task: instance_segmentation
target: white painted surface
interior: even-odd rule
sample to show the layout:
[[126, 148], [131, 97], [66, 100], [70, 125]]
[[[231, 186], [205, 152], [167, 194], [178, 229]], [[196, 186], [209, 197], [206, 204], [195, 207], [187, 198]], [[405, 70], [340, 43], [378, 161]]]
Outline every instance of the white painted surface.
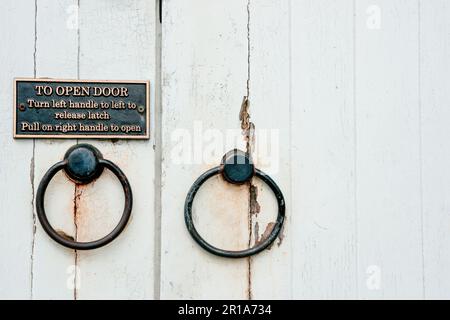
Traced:
[[[116, 163], [127, 176], [132, 186], [134, 198], [132, 217], [127, 227], [117, 240], [103, 248], [88, 252], [76, 252], [56, 244], [45, 234], [35, 216], [33, 192], [50, 166], [61, 160], [65, 152], [77, 140], [40, 140], [32, 141], [11, 140], [12, 91], [2, 95], [2, 106], [7, 117], [2, 137], [7, 147], [1, 161], [3, 167], [1, 188], [2, 200], [1, 225], [2, 249], [10, 258], [1, 260], [1, 298], [68, 299], [133, 299], [154, 299], [154, 167], [153, 140], [120, 142], [84, 140], [98, 147], [106, 158]], [[12, 69], [2, 78], [2, 87], [11, 87], [13, 77], [28, 76], [45, 77], [69, 79], [144, 79], [152, 81], [151, 100], [154, 107], [154, 83], [156, 68], [156, 37], [155, 33], [157, 18], [154, 1], [113, 2], [107, 1], [61, 1], [56, 4], [51, 0], [23, 1], [20, 7], [14, 8], [13, 1], [2, 4], [7, 10], [2, 10], [2, 36], [7, 50], [2, 49], [2, 65]], [[116, 177], [107, 171], [94, 184], [76, 187], [60, 172], [52, 181], [46, 193], [46, 209], [53, 227], [82, 241], [98, 239], [111, 231], [117, 223], [124, 206], [123, 191]], [[30, 15], [22, 26], [16, 26], [26, 15]], [[18, 30], [20, 34], [10, 34], [7, 28]], [[32, 232], [34, 223], [37, 233]]]
[[[157, 14], [155, 1], [81, 1], [77, 19], [72, 19], [78, 1], [31, 1], [2, 1], [0, 13], [0, 85], [0, 107], [5, 115], [1, 121], [0, 192], [0, 294], [1, 298], [119, 299], [216, 298], [341, 298], [449, 298], [450, 239], [448, 235], [449, 147], [449, 98], [446, 77], [450, 70], [450, 5], [444, 0], [380, 0], [374, 1], [336, 0], [164, 0], [160, 67], [157, 62]], [[156, 116], [155, 98], [160, 89], [162, 117], [152, 120], [152, 139], [147, 142], [90, 141], [125, 171], [133, 187], [135, 202], [132, 221], [118, 240], [98, 251], [73, 253], [52, 242], [34, 220], [33, 195], [43, 174], [75, 141], [33, 140], [12, 140], [12, 78], [18, 76], [99, 79], [148, 79], [156, 84], [161, 67], [161, 88], [152, 85], [152, 115]], [[195, 244], [186, 230], [183, 218], [184, 199], [190, 186], [202, 172], [218, 164], [223, 153], [233, 147], [246, 148], [240, 131], [239, 112], [243, 95], [250, 97], [250, 116], [256, 127], [255, 159], [259, 167], [272, 175], [284, 192], [287, 205], [287, 219], [282, 241], [278, 240], [271, 249], [250, 259], [230, 260], [209, 255]], [[266, 187], [255, 178], [260, 212], [250, 217], [249, 186], [229, 186], [218, 176], [201, 189], [194, 205], [194, 220], [202, 235], [216, 245], [230, 249], [242, 249], [255, 242], [275, 216], [275, 200]], [[75, 189], [62, 174], [55, 177], [46, 195], [47, 210], [54, 226], [85, 241], [104, 234], [115, 224], [123, 206], [123, 197], [115, 177], [107, 172], [95, 184]], [[75, 264], [79, 269], [77, 290], [69, 287]], [[180, 160], [184, 140], [187, 157]], [[159, 129], [162, 133], [161, 139], [153, 139]], [[215, 151], [214, 139], [221, 141]], [[80, 29], [69, 27], [75, 21]]]
[[448, 107], [450, 99], [446, 76], [450, 70], [450, 61], [447, 56], [450, 49], [450, 24], [448, 18], [450, 7], [449, 1], [434, 1], [430, 2], [422, 1], [420, 5], [420, 93], [422, 145], [422, 154], [423, 226], [423, 254], [425, 262], [424, 269], [424, 289], [426, 298], [445, 299], [450, 299], [450, 277], [448, 273], [450, 262], [449, 248], [450, 240], [447, 228], [450, 223], [449, 207], [450, 175], [448, 168], [450, 157], [450, 144], [448, 143], [450, 115]]
[[[78, 65], [77, 60], [78, 43], [77, 30], [67, 28], [66, 23], [68, 15], [65, 10], [71, 6], [77, 5], [75, 1], [70, 0], [61, 3], [61, 6], [54, 6], [51, 1], [37, 1], [36, 6], [36, 52], [35, 56], [36, 72], [36, 77], [47, 77], [69, 79], [77, 78]], [[75, 277], [76, 264], [74, 251], [62, 247], [50, 239], [41, 226], [34, 211], [36, 222], [36, 233], [34, 237], [34, 246], [32, 272], [33, 272], [32, 293], [33, 299], [72, 299], [76, 296], [73, 287], [73, 281]], [[45, 201], [49, 219], [56, 230], [60, 230], [75, 238], [76, 232], [74, 220], [74, 204], [75, 188], [74, 184], [68, 181], [64, 173], [60, 172], [51, 182], [47, 191]], [[34, 151], [34, 188], [36, 192], [43, 175], [51, 165], [61, 160], [66, 150], [76, 142], [76, 140], [59, 140], [55, 141], [43, 140], [36, 140]]]
[[354, 298], [356, 294], [356, 248], [354, 194], [354, 143], [353, 62], [353, 5], [352, 1], [292, 1], [291, 20], [292, 69], [291, 74], [291, 124], [292, 208], [292, 238], [293, 296], [297, 298]]
[[[291, 297], [293, 288], [291, 245], [292, 236], [291, 232], [294, 220], [292, 208], [292, 199], [290, 190], [292, 170], [291, 155], [291, 137], [290, 112], [291, 108], [290, 83], [290, 54], [289, 49], [290, 29], [290, 1], [281, 1], [259, 0], [251, 2], [249, 6], [250, 38], [250, 112], [256, 128], [256, 134], [254, 158], [259, 168], [272, 176], [283, 191], [287, 205], [286, 224], [282, 233], [282, 240], [278, 239], [271, 249], [251, 258], [249, 270], [251, 275], [251, 297], [255, 299], [287, 299]], [[259, 214], [252, 218], [252, 228], [253, 244], [256, 237], [260, 239], [271, 223], [276, 219], [277, 209], [275, 198], [265, 184], [255, 179], [255, 184], [258, 188], [258, 202], [261, 208]]]
[[[208, 138], [200, 135], [207, 130], [216, 129], [224, 136], [228, 128], [238, 130], [238, 140], [243, 144], [239, 134], [239, 112], [242, 99], [246, 92], [247, 70], [247, 14], [245, 1], [224, 1], [197, 0], [191, 1], [164, 1], [164, 11], [162, 37], [162, 126], [163, 136], [162, 191], [161, 298], [225, 298], [231, 296], [240, 299], [248, 298], [248, 259], [233, 260], [218, 258], [207, 253], [194, 243], [186, 229], [183, 216], [184, 198], [191, 185], [200, 174], [217, 164], [225, 150], [213, 156], [207, 155]], [[200, 190], [193, 209], [194, 220], [203, 236], [217, 245], [231, 249], [244, 249], [248, 242], [248, 190], [245, 186], [229, 188], [222, 179], [217, 177]], [[176, 160], [184, 140], [187, 145], [189, 158]], [[206, 159], [210, 160], [210, 164], [204, 164]]]
[[[115, 162], [127, 176], [133, 191], [133, 210], [130, 222], [120, 237], [101, 251], [78, 252], [78, 261], [82, 280], [78, 295], [80, 299], [105, 298], [110, 299], [152, 299], [154, 290], [153, 266], [154, 254], [154, 159], [153, 140], [146, 141], [124, 141], [113, 143], [106, 141], [90, 141], [102, 151], [105, 158]], [[142, 0], [129, 2], [87, 1], [80, 5], [80, 58], [79, 62], [80, 78], [121, 79], [147, 79], [151, 81], [151, 105], [154, 106], [155, 56], [155, 30], [156, 18], [155, 1]], [[116, 177], [110, 172], [95, 184], [86, 187], [86, 194], [80, 197], [78, 205], [78, 225], [79, 235], [88, 237], [105, 235], [116, 225], [123, 211], [124, 201], [123, 191]], [[99, 226], [99, 221], [109, 222]], [[156, 114], [152, 108], [151, 115]]]
[[381, 1], [378, 5], [382, 11], [382, 20], [379, 30], [368, 29], [364, 24], [367, 19], [366, 10], [372, 3], [368, 1], [358, 1], [356, 7], [355, 90], [356, 112], [356, 179], [358, 247], [358, 262], [359, 278], [367, 277], [366, 270], [372, 266], [380, 269], [382, 279], [378, 290], [370, 290], [364, 281], [358, 285], [360, 296], [364, 298], [394, 298], [400, 296], [406, 298], [421, 298], [423, 293], [423, 274], [421, 221], [420, 148], [420, 126], [418, 60], [418, 2], [406, 0], [402, 1]]
[[[0, 106], [3, 115], [0, 127], [0, 144], [1, 148], [0, 165], [0, 248], [2, 255], [0, 262], [0, 297], [10, 299], [29, 299], [31, 295], [31, 252], [33, 233], [33, 211], [32, 196], [34, 191], [31, 185], [32, 174], [30, 172], [33, 153], [33, 141], [13, 141], [12, 136], [13, 115], [12, 111], [13, 91], [12, 80], [18, 73], [32, 78], [34, 71], [34, 61], [33, 57], [34, 45], [34, 5], [29, 1], [8, 1], [3, 3], [0, 12], [0, 40], [2, 44], [0, 51], [0, 84], [1, 88], [0, 99]], [[13, 33], [7, 30], [16, 30]]]

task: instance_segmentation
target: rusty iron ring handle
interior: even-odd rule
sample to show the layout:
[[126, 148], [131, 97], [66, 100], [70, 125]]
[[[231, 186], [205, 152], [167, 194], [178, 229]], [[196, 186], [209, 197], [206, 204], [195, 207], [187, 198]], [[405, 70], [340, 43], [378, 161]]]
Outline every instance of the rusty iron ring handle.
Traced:
[[[36, 196], [36, 205], [37, 215], [42, 226], [45, 231], [53, 240], [62, 245], [69, 248], [79, 250], [89, 250], [98, 248], [106, 245], [114, 240], [123, 231], [127, 224], [131, 215], [133, 199], [131, 187], [128, 180], [125, 175], [117, 165], [110, 161], [103, 159], [102, 155], [95, 147], [85, 144], [80, 144], [72, 147], [67, 152], [64, 160], [57, 163], [48, 170], [42, 179], [39, 185]], [[87, 184], [100, 176], [104, 168], [106, 168], [113, 172], [119, 180], [123, 188], [125, 196], [125, 204], [122, 216], [116, 227], [107, 235], [100, 239], [89, 242], [78, 242], [65, 237], [61, 235], [51, 226], [46, 215], [44, 204], [44, 197], [48, 185], [57, 172], [64, 170], [71, 180], [78, 184]], [[86, 160], [90, 166], [91, 171], [82, 166], [86, 164]], [[76, 167], [81, 165], [81, 169]]]
[[[255, 168], [249, 161], [250, 157], [241, 151], [235, 149], [225, 155], [221, 166], [218, 166], [209, 170], [204, 173], [194, 182], [187, 195], [185, 203], [184, 212], [185, 222], [188, 230], [194, 240], [205, 250], [215, 255], [228, 258], [242, 258], [254, 255], [264, 250], [272, 244], [280, 233], [285, 217], [285, 202], [284, 197], [280, 189], [273, 179], [260, 170]], [[276, 221], [269, 236], [260, 243], [251, 248], [238, 251], [231, 251], [218, 248], [210, 244], [200, 236], [194, 225], [192, 217], [192, 207], [195, 196], [202, 185], [210, 178], [221, 173], [227, 181], [233, 184], [242, 184], [249, 181], [254, 176], [259, 178], [268, 185], [275, 195], [278, 205], [278, 213]], [[239, 159], [243, 159], [244, 163], [239, 164]], [[231, 158], [234, 163], [227, 163]]]

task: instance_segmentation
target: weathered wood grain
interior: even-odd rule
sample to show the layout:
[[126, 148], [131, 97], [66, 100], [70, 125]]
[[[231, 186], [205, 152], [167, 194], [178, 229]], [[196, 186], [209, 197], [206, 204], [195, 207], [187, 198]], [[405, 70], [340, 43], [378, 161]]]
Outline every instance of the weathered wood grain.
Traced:
[[32, 77], [34, 73], [34, 20], [35, 10], [33, 1], [11, 1], [2, 1], [0, 13], [0, 40], [1, 44], [0, 53], [0, 108], [2, 115], [0, 122], [0, 144], [1, 148], [0, 161], [0, 242], [0, 299], [27, 299], [31, 297], [32, 262], [31, 258], [33, 247], [33, 192], [32, 183], [33, 141], [16, 141], [12, 139], [13, 109], [13, 93], [12, 86], [13, 78], [20, 75]]
[[291, 120], [292, 134], [291, 138], [292, 198], [291, 217], [292, 243], [293, 296], [297, 298], [306, 298], [339, 299], [356, 297], [356, 252], [357, 248], [355, 206], [354, 127], [353, 76], [353, 1], [291, 1], [291, 55], [292, 59], [291, 108]]
[[[70, 15], [66, 10], [76, 5], [76, 1], [63, 1], [56, 7], [52, 1], [36, 1], [36, 53], [35, 57], [36, 69], [36, 77], [77, 78], [77, 29], [68, 28], [67, 21]], [[72, 299], [74, 295], [73, 288], [75, 257], [73, 251], [60, 246], [48, 237], [37, 219], [34, 240], [34, 251], [32, 256], [33, 266], [33, 284], [32, 295], [33, 299]], [[54, 228], [70, 236], [75, 237], [75, 230], [73, 210], [74, 186], [61, 171], [52, 181], [46, 193], [45, 204], [47, 215]], [[77, 141], [73, 140], [56, 141], [48, 140], [36, 140], [34, 151], [34, 188], [36, 192], [43, 175], [52, 165], [62, 159], [66, 150]]]
[[[155, 160], [152, 140], [144, 141], [113, 142], [109, 141], [90, 141], [102, 151], [104, 157], [116, 163], [126, 175], [132, 187], [134, 199], [132, 217], [126, 229], [113, 243], [101, 249], [88, 252], [78, 252], [78, 263], [81, 273], [81, 286], [76, 294], [78, 299], [152, 299], [154, 288], [154, 200]], [[151, 115], [154, 115], [155, 49], [155, 37], [156, 12], [155, 1], [140, 0], [131, 2], [91, 1], [83, 1], [80, 5], [80, 55], [79, 66], [81, 78], [128, 79], [143, 79], [151, 81]], [[122, 214], [124, 203], [123, 191], [116, 177], [108, 171], [94, 184], [86, 186], [78, 202], [77, 213], [78, 234], [82, 237], [95, 237], [110, 232]]]
[[[292, 290], [292, 281], [294, 274], [291, 263], [294, 253], [292, 249], [292, 240], [297, 237], [297, 233], [292, 229], [293, 215], [297, 217], [303, 213], [292, 211], [291, 184], [291, 139], [292, 125], [290, 112], [292, 108], [290, 89], [291, 78], [290, 41], [290, 23], [291, 9], [289, 1], [254, 0], [249, 2], [248, 11], [248, 16], [250, 55], [250, 74], [249, 91], [251, 119], [255, 125], [255, 149], [253, 154], [256, 166], [271, 176], [281, 188], [285, 198], [287, 210], [284, 230], [271, 249], [251, 258], [250, 263], [251, 287], [251, 298], [258, 299], [288, 299], [293, 297]], [[272, 224], [276, 219], [278, 209], [275, 198], [268, 187], [258, 179], [254, 179], [254, 184], [257, 189], [256, 199], [260, 210], [251, 216], [252, 230], [252, 245], [257, 241], [262, 241], [265, 233], [270, 232]]]
[[[449, 298], [450, 279], [446, 271], [450, 263], [447, 243], [449, 174], [446, 168], [449, 158], [446, 74], [449, 70], [449, 4], [443, 0], [357, 0], [229, 0], [164, 0], [163, 26], [157, 26], [157, 1], [9, 0], [0, 3], [0, 107], [5, 116], [0, 119], [0, 252], [0, 298], [67, 299], [161, 299], [336, 298]], [[256, 126], [254, 156], [257, 167], [269, 173], [283, 190], [287, 204], [286, 228], [271, 249], [249, 259], [231, 260], [212, 256], [194, 243], [185, 227], [183, 211], [185, 197], [194, 180], [206, 170], [219, 164], [221, 156], [231, 148], [246, 149], [238, 118], [243, 95], [249, 95], [251, 120]], [[151, 79], [152, 128], [150, 141], [12, 140], [12, 82], [14, 77], [40, 77], [97, 79]], [[34, 212], [34, 194], [43, 175], [73, 144], [84, 142], [92, 143], [127, 174], [135, 195], [131, 222], [120, 237], [106, 247], [89, 252], [76, 252], [57, 245], [44, 233]], [[194, 203], [193, 216], [198, 230], [210, 243], [228, 249], [244, 249], [260, 240], [276, 216], [276, 205], [269, 189], [257, 179], [253, 179], [256, 194], [247, 186], [231, 186], [217, 176], [203, 186]], [[95, 183], [77, 188], [61, 172], [52, 181], [46, 195], [46, 210], [54, 227], [83, 242], [106, 235], [116, 224], [123, 210], [123, 193], [115, 176], [107, 170]], [[161, 96], [162, 117], [155, 119], [157, 96]], [[161, 76], [161, 89], [155, 85]]]
[[448, 18], [450, 13], [450, 4], [446, 1], [420, 1], [420, 16], [419, 20], [420, 40], [420, 103], [422, 131], [421, 132], [422, 156], [423, 220], [424, 241], [423, 245], [424, 265], [424, 291], [426, 299], [450, 299], [450, 279], [448, 271], [450, 264], [450, 241], [448, 227], [450, 222], [449, 215], [449, 208], [450, 174], [448, 167], [450, 158], [449, 129], [450, 113], [448, 108], [450, 100], [447, 76], [450, 70], [450, 62], [449, 58], [450, 50], [450, 22]]
[[[248, 61], [247, 44], [247, 4], [241, 0], [225, 1], [196, 0], [192, 1], [165, 1], [162, 34], [162, 134], [163, 142], [162, 183], [162, 216], [161, 227], [162, 233], [161, 256], [161, 298], [207, 298], [211, 299], [232, 297], [242, 299], [249, 297], [248, 263], [246, 259], [233, 260], [216, 257], [201, 249], [191, 238], [186, 229], [183, 216], [184, 201], [190, 187], [200, 174], [219, 163], [224, 152], [233, 147], [245, 147], [240, 132], [239, 114], [242, 97], [246, 94]], [[231, 187], [218, 177], [208, 182], [200, 191], [194, 203], [193, 216], [200, 233], [214, 244], [226, 249], [245, 249], [248, 244], [248, 187]], [[227, 130], [232, 130], [231, 138], [226, 141]]]
[[378, 1], [376, 5], [380, 10], [381, 22], [378, 28], [369, 27], [367, 21], [372, 13], [368, 8], [374, 3], [370, 1], [356, 1], [355, 80], [356, 120], [356, 177], [358, 248], [358, 285], [360, 298], [421, 298], [423, 294], [423, 274], [421, 220], [420, 139], [420, 126], [418, 92], [418, 1], [397, 0], [399, 1]]
[[[154, 159], [151, 141], [118, 142], [89, 140], [83, 141], [97, 146], [106, 158], [116, 163], [126, 173], [134, 192], [134, 207], [131, 221], [121, 236], [107, 247], [88, 252], [77, 252], [66, 249], [53, 242], [38, 226], [34, 259], [34, 298], [65, 298], [69, 299], [112, 298], [118, 299], [133, 298], [153, 298], [153, 265]], [[77, 1], [68, 1], [60, 6], [40, 1], [38, 8], [38, 52], [37, 56], [38, 76], [66, 78], [101, 79], [154, 79], [155, 63], [155, 2], [142, 1], [131, 4], [112, 4], [105, 1], [81, 2], [78, 10]], [[47, 211], [55, 227], [76, 238], [80, 241], [90, 241], [105, 235], [113, 229], [122, 213], [124, 201], [123, 192], [116, 177], [109, 172], [105, 172], [97, 181], [89, 185], [76, 187], [62, 174], [56, 176], [47, 193]], [[35, 160], [35, 185], [39, 183], [41, 177], [52, 164], [61, 159], [67, 149], [78, 141], [44, 141], [36, 141]], [[79, 15], [73, 21], [76, 25], [68, 25], [68, 12]], [[73, 286], [74, 279], [77, 285]]]

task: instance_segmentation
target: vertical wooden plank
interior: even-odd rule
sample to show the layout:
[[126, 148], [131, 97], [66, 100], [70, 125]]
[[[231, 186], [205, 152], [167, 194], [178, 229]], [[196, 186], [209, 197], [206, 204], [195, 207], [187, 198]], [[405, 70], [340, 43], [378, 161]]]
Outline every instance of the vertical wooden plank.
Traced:
[[[286, 219], [284, 229], [280, 237], [271, 248], [251, 258], [250, 263], [251, 291], [251, 298], [258, 299], [287, 299], [292, 298], [292, 280], [291, 255], [295, 254], [291, 249], [291, 241], [296, 238], [291, 229], [291, 164], [290, 151], [291, 147], [290, 132], [290, 1], [250, 0], [248, 8], [249, 19], [248, 23], [250, 51], [250, 83], [249, 81], [251, 119], [256, 127], [254, 160], [258, 168], [269, 174], [276, 182], [283, 192], [287, 206]], [[254, 179], [254, 183], [257, 188], [257, 201], [259, 205], [259, 213], [252, 216], [252, 245], [257, 241], [261, 241], [265, 232], [271, 228], [271, 223], [275, 221], [278, 209], [275, 198], [269, 188], [258, 179]]]
[[[163, 144], [162, 181], [161, 298], [213, 299], [222, 298], [249, 298], [248, 263], [246, 259], [231, 260], [214, 256], [201, 249], [191, 238], [185, 226], [183, 215], [185, 197], [192, 184], [204, 171], [218, 164], [223, 153], [233, 147], [243, 148], [243, 141], [239, 131], [239, 113], [241, 101], [246, 92], [248, 62], [247, 45], [247, 3], [240, 0], [227, 1], [215, 0], [175, 1], [164, 1], [164, 10], [162, 36], [162, 133]], [[200, 233], [213, 244], [226, 249], [245, 249], [248, 244], [248, 186], [231, 186], [223, 181], [221, 177], [215, 177], [203, 186], [194, 203], [193, 216]]]
[[450, 22], [448, 18], [450, 13], [450, 3], [446, 1], [420, 1], [420, 81], [422, 133], [423, 197], [424, 231], [424, 257], [425, 261], [424, 280], [425, 297], [431, 299], [450, 299], [450, 278], [448, 272], [450, 264], [450, 241], [448, 227], [450, 220], [448, 213], [450, 204], [448, 195], [450, 190], [450, 177], [448, 167], [450, 156], [450, 147], [448, 143], [450, 113], [448, 109], [450, 98], [446, 76], [450, 73], [450, 63], [448, 58], [450, 53]]
[[[129, 233], [129, 238], [122, 237], [117, 240], [126, 243], [120, 247], [115, 246], [115, 242], [106, 248], [84, 254], [63, 248], [52, 241], [39, 228], [36, 235], [34, 298], [152, 298], [153, 241], [153, 158], [151, 141], [123, 143], [99, 142], [90, 141], [103, 152], [104, 156], [114, 161], [124, 170], [133, 186], [135, 198], [133, 219], [125, 233]], [[80, 24], [82, 28], [78, 30], [77, 1], [68, 1], [60, 6], [40, 0], [38, 10], [42, 18], [38, 20], [38, 76], [77, 78], [81, 66], [86, 65], [86, 71], [82, 78], [152, 79], [154, 70], [154, 32], [155, 16], [154, 3], [140, 2], [130, 6], [125, 5], [113, 7], [106, 3], [86, 4]], [[47, 212], [55, 227], [83, 241], [91, 240], [110, 231], [119, 217], [123, 203], [123, 195], [116, 178], [106, 172], [97, 182], [89, 186], [81, 187], [74, 194], [74, 185], [62, 174], [55, 177], [47, 192]], [[77, 141], [36, 141], [36, 186], [48, 168], [62, 157], [67, 148]], [[85, 30], [86, 51], [81, 52], [78, 41]], [[130, 155], [138, 155], [137, 163], [130, 160]], [[102, 16], [92, 19], [92, 15], [100, 12]], [[73, 288], [73, 279], [78, 284]], [[141, 251], [145, 254], [137, 254], [136, 250]]]
[[[77, 38], [76, 19], [73, 15], [73, 8], [76, 8], [77, 1], [73, 0], [60, 1], [56, 6], [54, 2], [47, 0], [40, 0], [36, 2], [37, 7], [36, 24], [36, 77], [65, 78], [77, 78], [77, 53], [78, 43]], [[63, 247], [51, 240], [41, 227], [40, 223], [36, 220], [36, 232], [34, 241], [33, 264], [33, 287], [32, 298], [37, 299], [74, 299], [74, 282], [76, 275], [74, 251]], [[59, 172], [52, 181], [46, 193], [45, 204], [47, 215], [54, 228], [62, 231], [68, 235], [75, 236], [75, 230], [73, 210], [74, 202], [74, 184], [67, 179], [63, 172]], [[36, 192], [41, 180], [46, 171], [55, 163], [62, 159], [66, 150], [77, 141], [73, 140], [45, 140], [35, 140], [34, 163], [34, 188]]]
[[[356, 117], [357, 131], [356, 148], [358, 236], [358, 268], [359, 292], [361, 298], [421, 298], [423, 294], [421, 217], [420, 154], [419, 142], [420, 138], [418, 94], [418, 2], [405, 0], [367, 1], [356, 1], [356, 79]], [[367, 19], [376, 19], [377, 11], [380, 18], [380, 24]]]
[[0, 109], [3, 115], [0, 121], [0, 144], [2, 148], [0, 159], [0, 201], [2, 207], [0, 213], [0, 251], [2, 255], [0, 262], [0, 299], [28, 299], [31, 295], [31, 287], [32, 273], [31, 266], [33, 227], [33, 194], [32, 181], [33, 141], [12, 140], [13, 110], [13, 93], [12, 86], [14, 77], [27, 76], [32, 77], [34, 72], [34, 32], [35, 10], [33, 1], [2, 1], [2, 8], [0, 12], [0, 41], [2, 48], [0, 52], [0, 64], [2, 68], [0, 75], [0, 87], [2, 88], [0, 96]]
[[293, 297], [298, 298], [310, 298], [339, 299], [356, 297], [356, 241], [354, 161], [353, 46], [353, 1], [314, 0], [316, 1], [291, 1], [291, 54], [292, 58], [291, 95], [291, 136], [292, 200], [291, 230], [295, 230], [292, 239]]
[[[77, 253], [77, 260], [81, 279], [77, 294], [77, 299], [152, 299], [154, 290], [154, 197], [155, 161], [152, 139], [147, 141], [88, 141], [99, 148], [105, 157], [116, 163], [124, 172], [128, 178], [132, 187], [134, 199], [132, 217], [126, 229], [112, 244], [98, 250]], [[145, 79], [151, 81], [151, 118], [154, 114], [155, 96], [154, 82], [155, 78], [156, 5], [154, 1], [143, 0], [127, 2], [102, 1], [80, 1], [80, 77], [84, 79]], [[81, 188], [76, 212], [79, 241], [97, 238], [110, 232], [117, 223], [122, 213], [124, 202], [123, 192], [117, 179], [111, 172], [105, 172], [100, 179], [93, 184]]]

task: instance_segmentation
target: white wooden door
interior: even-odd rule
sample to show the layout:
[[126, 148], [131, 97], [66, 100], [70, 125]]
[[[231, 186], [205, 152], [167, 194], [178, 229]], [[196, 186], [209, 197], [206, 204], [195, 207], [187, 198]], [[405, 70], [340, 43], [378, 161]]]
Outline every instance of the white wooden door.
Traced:
[[[116, 163], [128, 177], [134, 194], [134, 203], [131, 221], [117, 240], [100, 250], [88, 251], [76, 251], [64, 248], [51, 240], [43, 230], [36, 217], [35, 205], [35, 192], [45, 172], [55, 163], [61, 160], [66, 150], [82, 140], [12, 140], [12, 81], [14, 77], [44, 77], [68, 79], [93, 79], [136, 80], [143, 79], [151, 81], [151, 114], [155, 115], [156, 31], [158, 21], [155, 1], [82, 1], [21, 0], [2, 2], [0, 12], [1, 62], [1, 105], [4, 116], [1, 123], [2, 164], [1, 175], [1, 214], [0, 249], [3, 253], [0, 265], [0, 294], [1, 298], [42, 299], [89, 299], [93, 298], [144, 299], [155, 299], [155, 183], [155, 166], [154, 135], [150, 141], [113, 141], [87, 140], [102, 152], [104, 157]], [[46, 194], [46, 209], [53, 227], [81, 241], [94, 240], [110, 232], [122, 214], [124, 198], [120, 184], [112, 173], [107, 171], [94, 183], [76, 188], [62, 173], [56, 175], [50, 184]]]
[[[446, 77], [450, 70], [450, 3], [445, 0], [162, 0], [162, 25], [159, 21], [159, 1], [10, 0], [0, 3], [0, 107], [4, 115], [0, 120], [0, 298], [43, 299], [134, 299], [241, 299], [450, 298], [450, 214], [450, 192], [449, 93]], [[12, 81], [14, 77], [44, 77], [78, 79], [143, 79], [151, 81], [151, 140], [145, 141], [88, 140], [125, 171], [133, 189], [135, 202], [130, 223], [118, 240], [101, 249], [83, 252], [66, 249], [53, 242], [42, 230], [34, 210], [36, 188], [48, 167], [60, 160], [68, 148], [82, 140], [12, 140]], [[213, 256], [197, 246], [186, 230], [183, 215], [184, 200], [191, 185], [201, 173], [219, 164], [222, 154], [233, 148], [247, 149], [239, 118], [243, 96], [250, 97], [249, 116], [255, 127], [252, 149], [255, 163], [278, 183], [286, 198], [287, 218], [281, 235], [270, 249], [250, 258], [232, 260]], [[228, 249], [243, 249], [263, 239], [276, 216], [276, 202], [268, 187], [255, 178], [251, 186], [233, 186], [216, 177], [203, 186], [196, 198], [193, 213], [195, 223], [202, 235], [213, 244]], [[115, 176], [106, 173], [92, 185], [76, 188], [61, 174], [55, 177], [46, 195], [47, 211], [55, 227], [82, 241], [102, 236], [113, 227], [121, 212], [124, 197]]]

